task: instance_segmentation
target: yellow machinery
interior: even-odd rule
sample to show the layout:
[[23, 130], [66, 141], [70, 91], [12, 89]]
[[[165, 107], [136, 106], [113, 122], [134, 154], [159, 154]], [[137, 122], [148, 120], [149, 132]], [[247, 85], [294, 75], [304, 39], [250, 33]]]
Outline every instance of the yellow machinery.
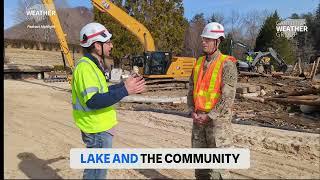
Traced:
[[[57, 14], [55, 13], [51, 13], [54, 14], [49, 16], [49, 17], [52, 24], [55, 28], [54, 28], [59, 41], [62, 54], [63, 61], [65, 62], [65, 58], [66, 58], [69, 65], [72, 71], [73, 71], [74, 67], [74, 61], [71, 55], [66, 39], [66, 35], [63, 31]], [[47, 9], [48, 11], [55, 12], [55, 8], [54, 4], [52, 0], [42, 0], [44, 5]], [[70, 83], [71, 77], [67, 71], [67, 79]]]
[[114, 4], [108, 0], [92, 0], [94, 6], [98, 8], [101, 12], [105, 12], [111, 15], [115, 19], [123, 26], [129, 31], [135, 35], [144, 47], [144, 54], [140, 56], [136, 56], [131, 59], [133, 66], [139, 66], [139, 71], [144, 77], [152, 79], [163, 78], [179, 78], [190, 77], [195, 59], [196, 58], [186, 57], [172, 57], [171, 52], [156, 51], [153, 38], [151, 34], [146, 27]]
[[[156, 51], [153, 38], [152, 38], [151, 34], [145, 26], [129, 15], [124, 11], [108, 0], [91, 0], [94, 6], [102, 12], [105, 12], [109, 14], [128, 30], [135, 35], [142, 44], [144, 48], [144, 52], [143, 55], [137, 56], [132, 57], [131, 61], [133, 66], [138, 66], [140, 73], [146, 78], [152, 79], [169, 78], [182, 79], [187, 78], [191, 75], [192, 71], [193, 65], [196, 59], [191, 57], [172, 57], [172, 53], [168, 52]], [[74, 66], [73, 60], [69, 51], [65, 37], [66, 36], [63, 32], [57, 14], [50, 16], [50, 20], [55, 27], [55, 31], [60, 42], [61, 48], [72, 70]], [[54, 10], [54, 5], [52, 0], [42, 0], [46, 7], [51, 10]]]

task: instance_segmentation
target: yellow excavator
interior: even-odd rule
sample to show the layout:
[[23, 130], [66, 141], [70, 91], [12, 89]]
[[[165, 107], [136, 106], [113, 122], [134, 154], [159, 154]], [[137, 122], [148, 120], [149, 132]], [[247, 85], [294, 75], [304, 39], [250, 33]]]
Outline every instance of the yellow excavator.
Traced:
[[[191, 57], [180, 57], [172, 56], [172, 52], [156, 51], [154, 41], [151, 34], [148, 29], [134, 18], [128, 14], [109, 0], [91, 0], [92, 4], [103, 13], [108, 13], [130, 32], [135, 35], [144, 47], [144, 51], [143, 55], [133, 56], [131, 60], [132, 62], [132, 66], [137, 66], [140, 74], [156, 83], [158, 78], [162, 83], [169, 82], [187, 82], [187, 80], [191, 75], [193, 66], [196, 59]], [[55, 28], [55, 31], [59, 40], [61, 47], [61, 49], [68, 62], [71, 69], [75, 68], [74, 67], [74, 61], [71, 56], [71, 54], [66, 41], [65, 35], [61, 27], [58, 16], [55, 12], [55, 15], [50, 16], [50, 19]], [[53, 0], [42, 0], [45, 6], [49, 10], [55, 10]]]

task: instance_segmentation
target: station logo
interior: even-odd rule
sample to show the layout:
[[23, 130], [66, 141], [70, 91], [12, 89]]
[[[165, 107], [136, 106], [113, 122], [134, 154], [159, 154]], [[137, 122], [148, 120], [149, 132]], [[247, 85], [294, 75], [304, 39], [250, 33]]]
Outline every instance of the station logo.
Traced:
[[46, 22], [47, 23], [49, 21], [46, 21], [50, 15], [51, 16], [56, 15], [56, 12], [53, 5], [49, 5], [47, 9], [43, 4], [36, 4], [25, 8], [25, 12], [27, 21], [31, 21], [35, 23], [36, 24], [28, 25], [27, 24], [27, 28], [49, 28], [51, 29], [55, 27], [50, 25], [44, 24], [40, 25], [38, 24], [44, 21]]
[[288, 39], [290, 39], [296, 36], [298, 32], [306, 32], [308, 31], [308, 27], [306, 25], [306, 20], [304, 19], [287, 19], [280, 22], [278, 22], [276, 27], [277, 33], [276, 32], [277, 37], [285, 37]]

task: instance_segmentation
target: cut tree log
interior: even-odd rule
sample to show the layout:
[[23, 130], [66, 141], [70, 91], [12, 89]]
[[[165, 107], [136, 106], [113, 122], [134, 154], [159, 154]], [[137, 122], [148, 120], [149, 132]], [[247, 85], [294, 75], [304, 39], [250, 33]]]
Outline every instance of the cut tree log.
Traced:
[[267, 77], [271, 77], [274, 75], [270, 74], [263, 73], [253, 72], [248, 72], [240, 71], [240, 76], [245, 76], [260, 77], [258, 76]]
[[284, 104], [288, 104], [305, 105], [316, 106], [320, 106], [320, 99], [314, 100], [301, 100], [297, 99], [281, 98], [266, 98], [263, 100], [268, 101], [272, 101]]
[[297, 66], [298, 63], [296, 62], [294, 65], [292, 72], [292, 75], [295, 73]]
[[301, 77], [291, 76], [287, 76], [281, 75], [278, 77], [285, 79], [289, 79], [302, 80], [307, 79], [305, 77]]
[[270, 75], [275, 76], [281, 76], [285, 73], [281, 72], [272, 72], [272, 74]]
[[286, 85], [285, 84], [279, 83], [276, 83], [274, 84], [281, 87]]
[[285, 93], [273, 96], [270, 98], [284, 98], [290, 96], [299, 96], [303, 95], [316, 94], [320, 94], [320, 89], [318, 89], [314, 87], [312, 88], [307, 89], [300, 91], [295, 91], [287, 93]]
[[312, 80], [313, 76], [315, 69], [316, 62], [315, 60], [312, 64], [312, 67], [309, 78], [311, 78]]
[[298, 57], [298, 61], [299, 73], [300, 75], [302, 72], [301, 63], [301, 59], [302, 58]]
[[257, 116], [253, 114], [239, 113], [237, 113], [236, 116], [238, 118], [246, 119], [251, 118]]
[[286, 97], [289, 99], [304, 100], [316, 100], [320, 98], [320, 96], [316, 95], [304, 95], [302, 96], [290, 96]]
[[236, 113], [253, 113], [255, 111], [253, 110], [245, 110], [241, 111], [236, 111]]
[[277, 78], [290, 79], [302, 80], [306, 78], [303, 77], [289, 76], [282, 75], [284, 74], [281, 72], [274, 72], [271, 74], [260, 73], [250, 72], [243, 72], [241, 70], [239, 76], [245, 76], [260, 77], [258, 76], [267, 77], [273, 77]]
[[237, 94], [237, 98], [238, 97], [250, 100], [260, 102], [264, 103], [262, 102], [264, 102], [264, 98], [254, 96], [246, 94]]
[[162, 96], [164, 97], [158, 96], [128, 96], [124, 98], [119, 102], [125, 102], [130, 103], [128, 102], [139, 103], [185, 103], [187, 102], [187, 98], [186, 96], [182, 97], [170, 97]]
[[248, 91], [249, 93], [253, 93], [261, 90], [261, 87], [259, 86], [248, 86]]
[[318, 70], [319, 66], [320, 58], [319, 56], [317, 59], [317, 61], [314, 72], [313, 73], [311, 78], [313, 82], [316, 78], [315, 77], [315, 76], [318, 72], [319, 74], [319, 68]]

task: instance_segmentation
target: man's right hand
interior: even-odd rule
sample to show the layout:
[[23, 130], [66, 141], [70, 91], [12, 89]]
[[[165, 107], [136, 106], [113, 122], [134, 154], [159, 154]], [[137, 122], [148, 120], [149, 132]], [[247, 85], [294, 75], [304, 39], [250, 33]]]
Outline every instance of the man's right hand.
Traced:
[[197, 125], [202, 125], [206, 124], [209, 120], [209, 118], [207, 114], [199, 114], [196, 112], [192, 112], [191, 115], [194, 123], [199, 124]]
[[193, 120], [194, 121], [198, 121], [199, 119], [199, 117], [197, 113], [195, 112], [193, 112], [192, 111], [191, 116]]
[[145, 89], [145, 81], [142, 76], [135, 77], [131, 76], [124, 82], [125, 84], [125, 86], [129, 95], [134, 94], [140, 93], [144, 91]]

